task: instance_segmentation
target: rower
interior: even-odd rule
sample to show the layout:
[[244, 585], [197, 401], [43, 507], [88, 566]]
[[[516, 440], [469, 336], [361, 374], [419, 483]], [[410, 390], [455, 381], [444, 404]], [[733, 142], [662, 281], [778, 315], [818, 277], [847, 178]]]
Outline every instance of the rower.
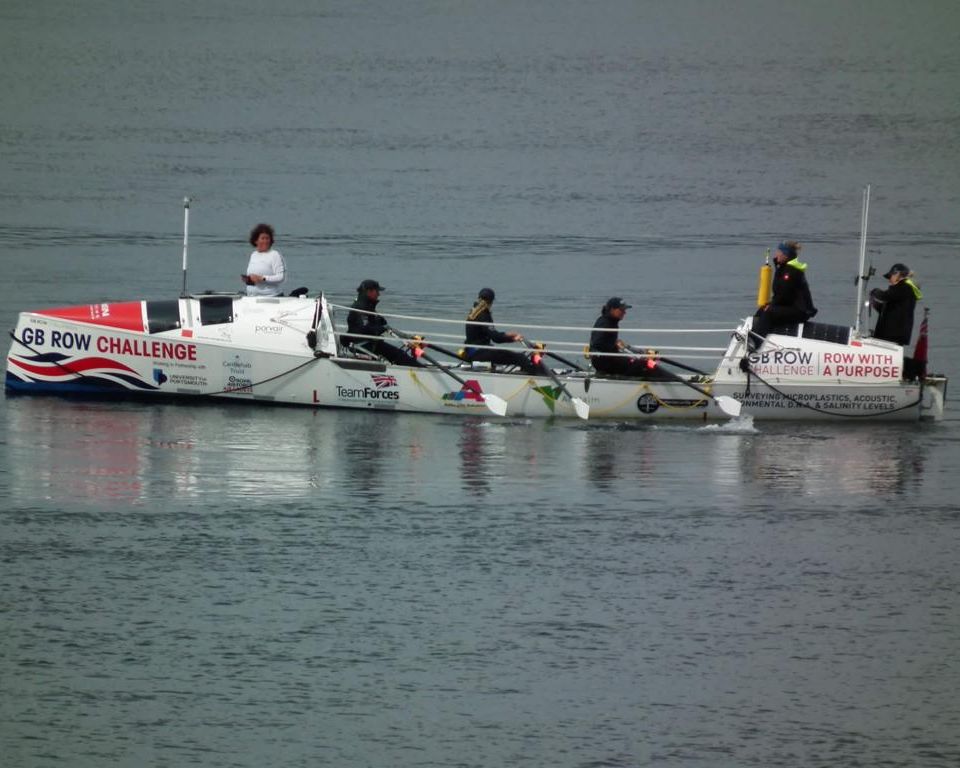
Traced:
[[470, 362], [480, 361], [498, 365], [515, 366], [532, 375], [548, 376], [549, 372], [542, 362], [534, 362], [531, 358], [524, 354], [507, 350], [490, 349], [493, 344], [523, 342], [523, 336], [517, 332], [500, 332], [493, 325], [491, 309], [496, 294], [493, 289], [486, 287], [480, 290], [477, 299], [467, 317], [463, 358]]
[[602, 307], [600, 317], [595, 321], [591, 335], [589, 348], [591, 363], [598, 372], [611, 375], [645, 379], [667, 379], [658, 368], [656, 359], [652, 356], [626, 357], [621, 354], [629, 348], [618, 336], [619, 324], [631, 306], [619, 297], [611, 297]]
[[388, 329], [387, 320], [375, 312], [379, 299], [380, 293], [385, 290], [375, 279], [364, 279], [357, 288], [357, 297], [347, 318], [348, 331], [359, 336], [341, 336], [341, 342], [364, 352], [368, 352], [383, 358], [396, 365], [413, 366], [421, 366], [414, 357], [378, 338], [361, 338], [382, 336]]

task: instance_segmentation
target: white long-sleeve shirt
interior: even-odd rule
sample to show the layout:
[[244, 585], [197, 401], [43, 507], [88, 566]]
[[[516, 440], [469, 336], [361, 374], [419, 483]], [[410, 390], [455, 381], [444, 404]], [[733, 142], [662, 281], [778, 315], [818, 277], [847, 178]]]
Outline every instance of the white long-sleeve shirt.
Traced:
[[261, 275], [265, 278], [264, 282], [246, 286], [246, 295], [251, 296], [274, 296], [280, 294], [280, 285], [285, 281], [286, 275], [285, 262], [280, 252], [274, 249], [264, 252], [254, 250], [251, 254], [247, 268], [246, 274], [252, 274]]

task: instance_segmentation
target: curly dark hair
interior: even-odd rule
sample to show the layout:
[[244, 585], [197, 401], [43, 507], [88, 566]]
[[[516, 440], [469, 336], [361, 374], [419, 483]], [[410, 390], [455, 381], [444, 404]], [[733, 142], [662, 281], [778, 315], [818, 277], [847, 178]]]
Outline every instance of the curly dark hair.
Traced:
[[249, 241], [252, 246], [256, 246], [256, 242], [260, 234], [264, 233], [268, 234], [270, 238], [271, 246], [273, 245], [275, 238], [275, 233], [273, 227], [265, 223], [258, 223], [251, 231], [249, 237]]

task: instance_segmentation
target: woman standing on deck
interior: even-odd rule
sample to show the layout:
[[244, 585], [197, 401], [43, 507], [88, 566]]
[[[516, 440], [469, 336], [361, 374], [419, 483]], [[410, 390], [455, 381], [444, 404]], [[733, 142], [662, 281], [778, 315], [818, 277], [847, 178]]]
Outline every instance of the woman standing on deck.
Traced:
[[895, 263], [884, 276], [890, 282], [887, 290], [875, 289], [871, 292], [871, 305], [880, 313], [873, 334], [875, 338], [890, 341], [905, 346], [910, 343], [912, 332], [916, 302], [923, 297], [919, 288], [913, 280], [913, 274], [905, 264]]
[[810, 289], [805, 275], [807, 264], [799, 260], [798, 255], [802, 247], [800, 243], [791, 240], [780, 243], [775, 257], [776, 271], [774, 276], [772, 297], [769, 303], [757, 311], [748, 343], [749, 350], [754, 351], [762, 345], [763, 340], [774, 327], [805, 322], [817, 314], [817, 309], [813, 304]]
[[285, 281], [286, 275], [285, 262], [280, 252], [273, 248], [275, 235], [273, 227], [268, 224], [260, 223], [255, 226], [249, 235], [249, 242], [255, 249], [250, 256], [246, 272], [241, 277], [247, 286], [246, 291], [247, 296], [276, 296], [280, 294], [280, 285]]

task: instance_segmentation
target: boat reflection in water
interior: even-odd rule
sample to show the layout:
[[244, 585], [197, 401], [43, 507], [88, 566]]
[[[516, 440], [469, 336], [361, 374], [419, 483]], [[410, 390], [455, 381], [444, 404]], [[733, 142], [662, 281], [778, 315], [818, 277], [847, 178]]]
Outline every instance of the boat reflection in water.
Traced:
[[83, 402], [25, 397], [8, 399], [5, 405], [10, 473], [10, 499], [23, 502], [48, 502], [140, 504], [163, 499], [173, 505], [203, 497], [255, 500], [259, 497], [277, 500], [311, 493], [328, 481], [327, 473], [314, 474], [313, 465], [328, 464], [335, 454], [330, 441], [318, 440], [312, 430], [315, 413], [292, 418], [289, 408], [258, 409], [254, 415], [247, 408], [212, 404], [187, 405]]
[[168, 506], [202, 499], [226, 505], [306, 501], [311, 505], [397, 502], [400, 506], [457, 504], [462, 493], [475, 500], [505, 492], [504, 503], [603, 503], [603, 491], [635, 507], [671, 505], [677, 498], [702, 497], [705, 511], [718, 504], [765, 508], [777, 494], [788, 494], [826, 505], [834, 498], [862, 496], [865, 504], [876, 494], [906, 492], [921, 482], [931, 441], [925, 430], [905, 432], [892, 425], [833, 427], [764, 424], [760, 432], [748, 422], [706, 426], [638, 426], [634, 424], [561, 422], [473, 417], [462, 419], [359, 411], [250, 408], [237, 404], [86, 403], [52, 398], [21, 397], [6, 400], [9, 497], [16, 503], [147, 504], [161, 500]]
[[489, 493], [491, 481], [490, 443], [487, 437], [487, 423], [481, 419], [474, 419], [470, 418], [465, 420], [460, 429], [459, 454], [461, 465], [461, 474], [463, 487], [465, 491], [473, 495], [481, 497]]
[[675, 499], [703, 494], [713, 506], [769, 508], [776, 496], [788, 494], [823, 506], [838, 498], [869, 503], [879, 495], [905, 493], [921, 484], [929, 452], [929, 437], [924, 430], [908, 433], [889, 425], [849, 426], [819, 425], [798, 430], [798, 425], [773, 425], [765, 422], [760, 430], [749, 421], [699, 427], [637, 427], [631, 424], [611, 425], [587, 425], [563, 430], [568, 448], [578, 453], [579, 475], [596, 490], [611, 491], [628, 482], [635, 484], [634, 502], [672, 505]]
[[928, 439], [922, 431], [909, 433], [883, 426], [875, 425], [867, 428], [859, 426], [845, 429], [833, 426], [787, 434], [781, 430], [741, 444], [739, 453], [745, 480], [760, 487], [827, 502], [835, 496], [860, 496], [866, 504], [879, 495], [904, 493], [919, 486], [923, 477], [928, 455]]

